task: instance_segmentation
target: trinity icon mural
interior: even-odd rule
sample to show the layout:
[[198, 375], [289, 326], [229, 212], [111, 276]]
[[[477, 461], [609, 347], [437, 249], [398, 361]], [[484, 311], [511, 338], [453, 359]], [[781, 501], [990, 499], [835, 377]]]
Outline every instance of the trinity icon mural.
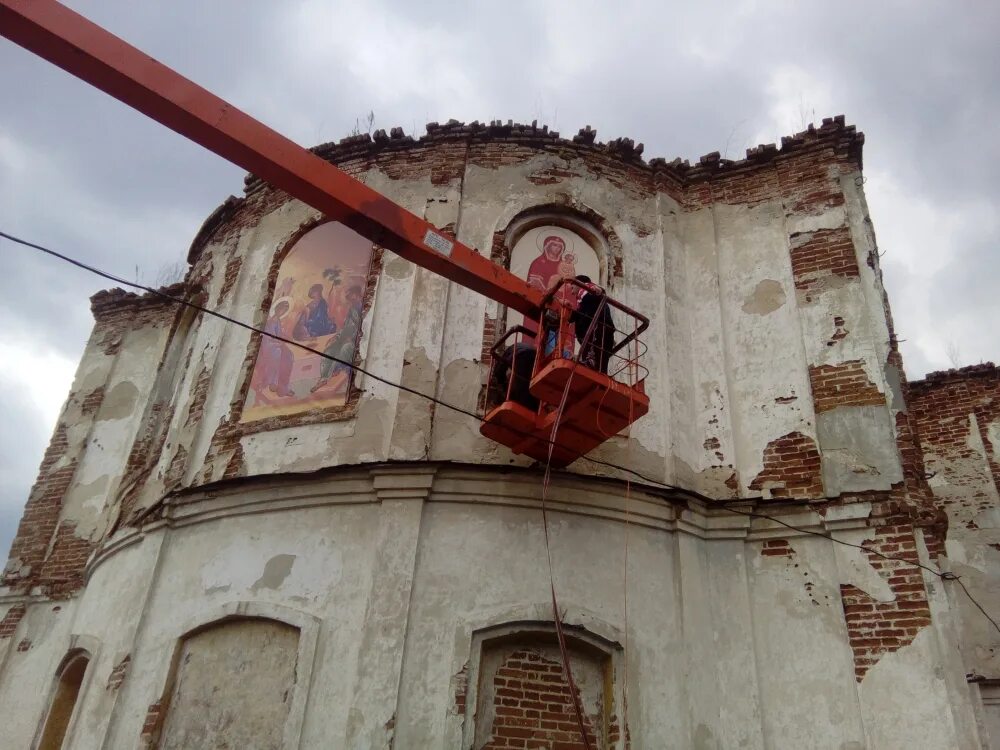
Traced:
[[[301, 237], [282, 261], [264, 330], [304, 344], [346, 362], [353, 362], [360, 338], [365, 294], [373, 252], [372, 243], [339, 223], [331, 222], [318, 226]], [[262, 336], [242, 417], [243, 422], [339, 406], [346, 404], [352, 383], [352, 371], [349, 367], [287, 343]]]

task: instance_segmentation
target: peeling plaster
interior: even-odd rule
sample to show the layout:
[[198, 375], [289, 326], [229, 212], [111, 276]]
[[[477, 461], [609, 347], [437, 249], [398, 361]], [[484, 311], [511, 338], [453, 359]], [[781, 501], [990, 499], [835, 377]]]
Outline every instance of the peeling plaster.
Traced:
[[124, 419], [132, 416], [135, 411], [140, 395], [139, 389], [130, 381], [121, 381], [112, 388], [104, 397], [97, 419], [100, 421]]
[[395, 255], [391, 260], [384, 265], [383, 270], [390, 277], [397, 280], [401, 280], [409, 277], [413, 275], [415, 267], [411, 262]]
[[845, 207], [839, 206], [818, 214], [792, 214], [787, 217], [786, 224], [789, 235], [808, 233], [823, 229], [836, 229], [845, 225], [847, 218]]
[[[911, 643], [891, 653], [884, 654], [868, 671], [858, 688], [866, 735], [871, 748], [951, 748], [957, 733], [951, 713], [935, 707], [949, 704], [939, 652], [934, 646], [935, 633], [933, 628], [924, 628]], [[907, 721], [900, 721], [900, 717], [906, 715]]]
[[[480, 436], [478, 430], [478, 423], [467, 416], [442, 408], [436, 408], [435, 413], [435, 422], [433, 440], [433, 457], [452, 457], [456, 455], [466, 455], [475, 460], [489, 454], [493, 444]], [[450, 403], [475, 411], [481, 384], [481, 368], [478, 363], [467, 359], [460, 359], [448, 363], [441, 375], [441, 392], [447, 394]]]
[[905, 411], [906, 407], [903, 399], [902, 390], [902, 381], [901, 374], [898, 367], [890, 363], [886, 363], [884, 369], [886, 386], [889, 390], [891, 397], [889, 407], [893, 412]]
[[[875, 600], [881, 602], [892, 602], [896, 597], [887, 580], [871, 565], [868, 555], [864, 550], [838, 543], [835, 547], [842, 584], [851, 584]], [[855, 529], [835, 532], [835, 538], [853, 545], [859, 545], [874, 540], [875, 536], [873, 529]]]
[[288, 554], [281, 554], [273, 557], [268, 560], [260, 577], [249, 589], [255, 593], [261, 589], [279, 589], [291, 572], [296, 556]]
[[996, 460], [1000, 462], [1000, 421], [993, 421], [987, 427], [987, 437], [990, 443], [992, 449], [992, 453]]
[[766, 278], [758, 283], [751, 296], [747, 298], [742, 307], [743, 312], [759, 315], [766, 315], [776, 310], [785, 304], [786, 298], [785, 292], [780, 282]]
[[295, 601], [314, 601], [326, 596], [335, 588], [344, 573], [344, 563], [340, 549], [314, 536], [305, 537], [296, 543], [279, 537], [267, 538], [254, 534], [244, 539], [235, 538], [222, 547], [199, 568], [200, 588], [204, 595], [225, 594], [232, 596], [263, 595], [270, 591], [281, 591], [282, 596]]
[[875, 489], [889, 490], [893, 484], [902, 481], [903, 475], [894, 432], [887, 410], [882, 406], [843, 406], [818, 414], [816, 423], [818, 440], [821, 450], [823, 481], [826, 495], [834, 496], [847, 492]]
[[[425, 399], [406, 392], [399, 394], [396, 407], [395, 422], [396, 429], [392, 430], [392, 441], [390, 445], [390, 458], [398, 460], [413, 460], [426, 458], [429, 452], [432, 410], [432, 404]], [[411, 347], [404, 355], [401, 384], [422, 393], [434, 394], [437, 378], [437, 370], [423, 348]]]

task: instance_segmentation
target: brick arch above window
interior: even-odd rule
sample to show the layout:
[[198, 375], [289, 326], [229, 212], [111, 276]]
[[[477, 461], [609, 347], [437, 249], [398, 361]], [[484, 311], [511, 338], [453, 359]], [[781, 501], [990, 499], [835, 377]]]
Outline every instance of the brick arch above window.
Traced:
[[492, 237], [491, 260], [510, 270], [511, 251], [525, 232], [543, 225], [558, 227], [580, 236], [594, 251], [598, 256], [601, 270], [598, 282], [612, 290], [623, 275], [623, 251], [621, 239], [603, 216], [583, 205], [550, 204], [532, 207], [518, 213], [502, 227], [498, 227]]

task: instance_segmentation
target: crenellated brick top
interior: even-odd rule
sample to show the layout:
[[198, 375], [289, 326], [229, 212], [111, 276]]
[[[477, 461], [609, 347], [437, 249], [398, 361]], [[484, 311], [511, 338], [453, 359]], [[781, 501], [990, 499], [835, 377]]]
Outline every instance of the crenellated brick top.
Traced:
[[[844, 115], [824, 119], [819, 127], [810, 124], [806, 130], [781, 138], [781, 144], [763, 144], [746, 150], [746, 158], [738, 160], [723, 159], [717, 151], [701, 156], [696, 164], [677, 158], [669, 161], [664, 158], [643, 159], [644, 145], [629, 138], [619, 138], [604, 142], [597, 141], [597, 131], [587, 125], [569, 140], [535, 121], [530, 124], [498, 121], [463, 123], [453, 119], [443, 124], [433, 122], [426, 124], [426, 134], [418, 138], [405, 134], [401, 127], [352, 136], [313, 147], [312, 152], [335, 164], [386, 152], [401, 151], [447, 143], [507, 143], [544, 148], [558, 147], [575, 151], [581, 155], [601, 154], [682, 184], [706, 180], [716, 176], [752, 169], [769, 163], [776, 158], [808, 150], [816, 146], [833, 147], [836, 152], [856, 161], [861, 169], [864, 137], [854, 126], [846, 124]], [[262, 180], [251, 174], [245, 178], [245, 190], [248, 195], [263, 187]]]
[[926, 375], [924, 379], [910, 382], [910, 388], [914, 391], [922, 391], [948, 384], [953, 384], [968, 380], [979, 379], [1000, 378], [1000, 369], [992, 362], [986, 362], [954, 369], [932, 372]]
[[[454, 120], [427, 123], [425, 136], [406, 135], [401, 127], [357, 135], [312, 147], [311, 151], [355, 176], [376, 165], [394, 175], [427, 173], [434, 180], [451, 179], [462, 166], [461, 152], [471, 147], [482, 152], [475, 156], [479, 165], [524, 161], [537, 152], [555, 154], [566, 159], [582, 158], [615, 185], [644, 194], [664, 189], [682, 203], [699, 206], [711, 201], [753, 203], [775, 196], [784, 180], [791, 191], [801, 188], [809, 197], [822, 190], [827, 171], [820, 169], [832, 158], [850, 170], [861, 170], [864, 136], [840, 114], [782, 139], [780, 144], [764, 144], [748, 149], [744, 160], [723, 159], [717, 151], [701, 156], [695, 164], [683, 159], [643, 158], [644, 145], [624, 137], [600, 143], [595, 130], [588, 125], [569, 139], [543, 125], [496, 121], [464, 123]], [[193, 240], [188, 253], [188, 264], [196, 263], [202, 249], [220, 228], [246, 225], [281, 200], [282, 193], [268, 190], [268, 184], [251, 173], [245, 177], [244, 197], [231, 196], [208, 217]], [[566, 175], [547, 174], [534, 177], [555, 182]], [[798, 157], [809, 162], [799, 169], [791, 166]]]
[[[91, 309], [95, 319], [100, 320], [104, 314], [117, 313], [127, 307], [137, 311], [166, 306], [173, 308], [176, 304], [160, 296], [151, 293], [139, 294], [128, 292], [121, 288], [117, 287], [111, 289], [101, 290], [90, 297]], [[161, 288], [157, 290], [167, 295], [183, 297], [188, 289], [187, 283], [182, 281]]]

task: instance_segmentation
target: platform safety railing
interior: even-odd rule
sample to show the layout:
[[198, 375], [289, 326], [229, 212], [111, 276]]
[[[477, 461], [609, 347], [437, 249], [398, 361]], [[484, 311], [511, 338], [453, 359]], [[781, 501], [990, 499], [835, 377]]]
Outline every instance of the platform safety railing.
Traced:
[[[597, 286], [571, 278], [560, 280], [544, 299], [544, 311], [537, 322], [537, 332], [522, 325], [511, 327], [491, 347], [491, 365], [484, 404], [486, 413], [505, 401], [513, 401], [533, 411], [538, 410], [538, 402], [528, 394], [529, 379], [524, 379], [528, 364], [522, 360], [529, 356], [532, 360], [532, 376], [556, 358], [575, 360], [582, 366], [603, 374], [623, 385], [644, 392], [643, 383], [649, 371], [641, 362], [648, 349], [640, 337], [650, 324], [647, 317], [608, 296]], [[605, 331], [597, 324], [582, 347], [592, 319], [579, 313], [579, 301], [585, 292], [601, 297], [610, 314], [612, 329]]]
[[[489, 413], [492, 409], [507, 401], [515, 401], [533, 411], [537, 411], [538, 405], [536, 400], [528, 394], [531, 377], [534, 373], [536, 345], [534, 333], [524, 326], [519, 325], [511, 328], [491, 347], [491, 364], [485, 399], [485, 412]], [[531, 357], [531, 369], [526, 366], [525, 357]], [[512, 355], [508, 358], [505, 354], [510, 347]]]
[[[648, 349], [640, 337], [650, 325], [648, 318], [609, 296], [598, 286], [572, 278], [560, 280], [546, 295], [543, 301], [543, 313], [539, 321], [538, 349], [539, 353], [536, 372], [555, 357], [576, 358], [580, 364], [607, 375], [613, 380], [629, 387], [641, 389], [649, 371], [641, 362]], [[585, 341], [592, 320], [579, 311], [579, 303], [585, 293], [601, 296], [610, 315], [611, 329], [607, 331], [598, 323]]]

